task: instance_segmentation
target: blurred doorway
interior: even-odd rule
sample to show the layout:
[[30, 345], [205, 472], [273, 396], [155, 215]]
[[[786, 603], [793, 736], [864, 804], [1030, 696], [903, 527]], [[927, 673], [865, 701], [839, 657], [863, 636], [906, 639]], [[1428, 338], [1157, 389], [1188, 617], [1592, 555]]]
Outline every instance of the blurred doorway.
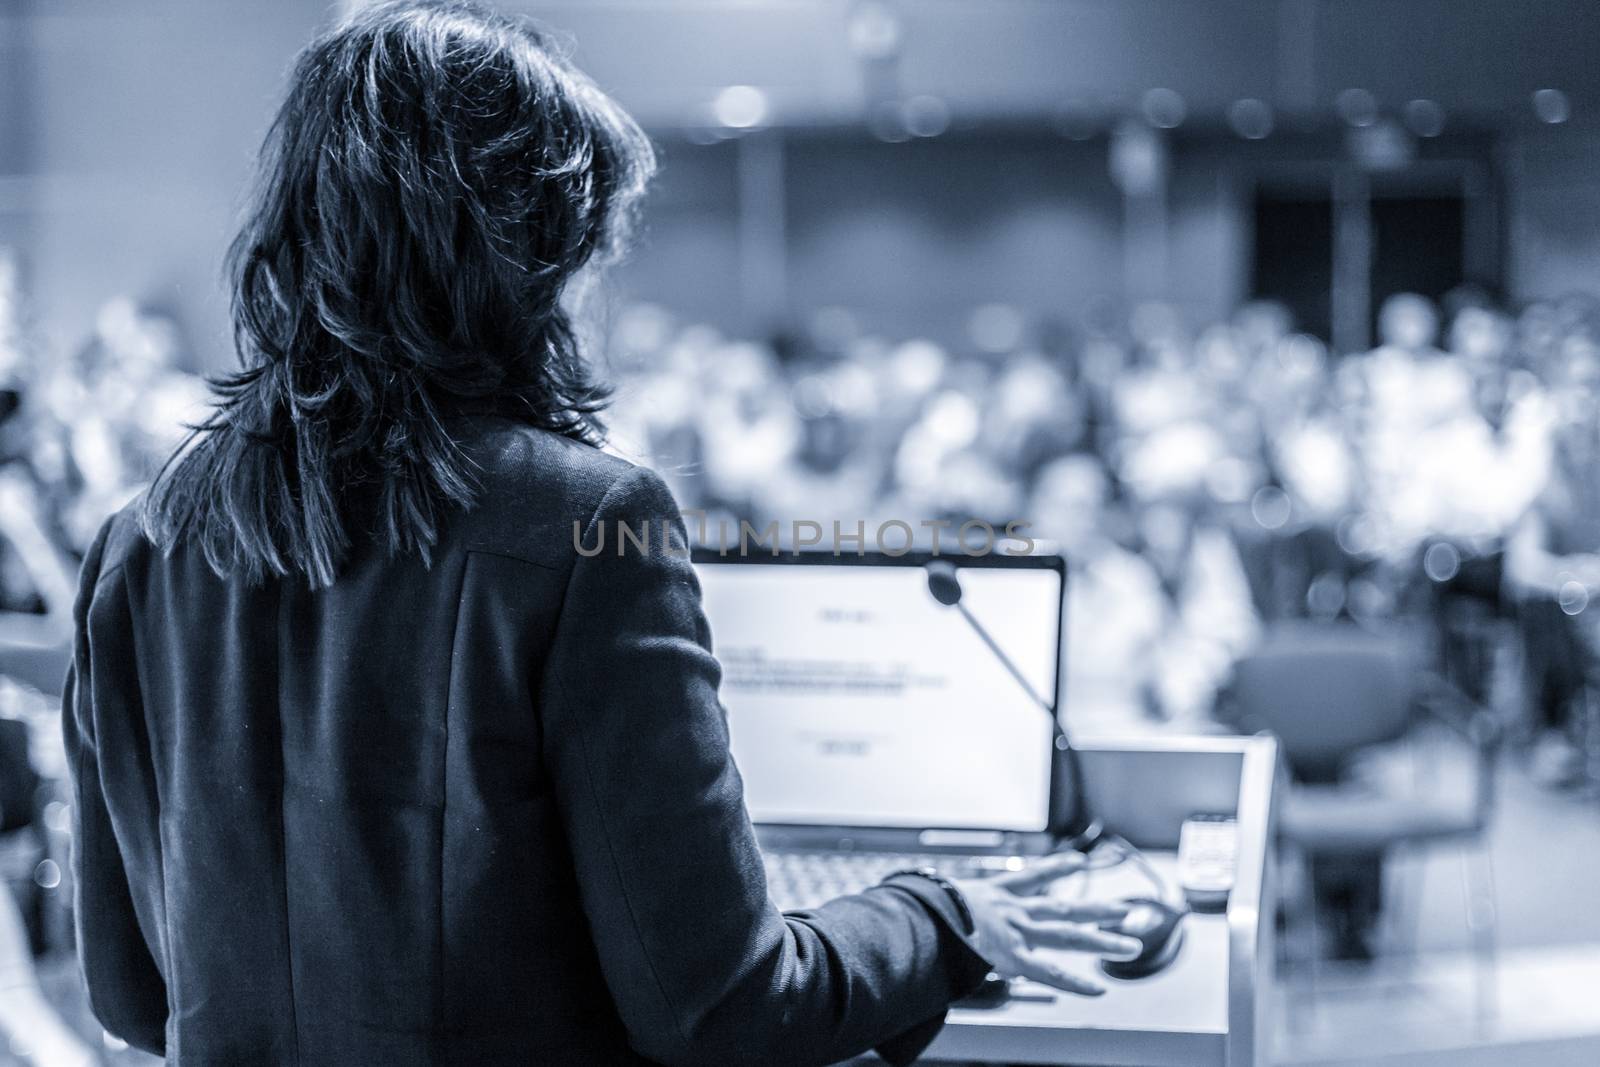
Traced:
[[1331, 191], [1262, 188], [1257, 191], [1254, 206], [1254, 234], [1251, 291], [1256, 298], [1278, 301], [1291, 310], [1297, 329], [1330, 341], [1332, 320], [1331, 297], [1334, 261], [1334, 208]]
[[1299, 329], [1324, 339], [1340, 354], [1365, 350], [1374, 344], [1377, 316], [1384, 300], [1398, 292], [1416, 292], [1437, 301], [1466, 283], [1497, 292], [1501, 260], [1495, 185], [1486, 164], [1472, 159], [1415, 160], [1401, 168], [1378, 170], [1343, 161], [1277, 161], [1257, 170], [1251, 206], [1253, 259], [1250, 280], [1252, 297], [1280, 301], [1292, 310]]
[[1376, 338], [1377, 317], [1384, 300], [1397, 293], [1408, 292], [1424, 295], [1436, 302], [1467, 281], [1465, 246], [1466, 226], [1466, 198], [1458, 194], [1418, 196], [1375, 196], [1370, 205], [1371, 231], [1370, 307], [1369, 327]]

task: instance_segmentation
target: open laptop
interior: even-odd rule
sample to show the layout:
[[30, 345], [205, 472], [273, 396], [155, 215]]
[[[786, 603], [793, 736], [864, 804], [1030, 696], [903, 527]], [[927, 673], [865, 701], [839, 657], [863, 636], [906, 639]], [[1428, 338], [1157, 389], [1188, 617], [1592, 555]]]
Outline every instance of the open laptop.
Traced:
[[[727, 708], [733, 753], [745, 784], [746, 802], [767, 860], [771, 895], [785, 909], [805, 907], [864, 888], [899, 868], [933, 866], [953, 875], [1014, 866], [1051, 848], [1053, 797], [1059, 794], [1051, 724], [955, 608], [938, 603], [927, 588], [927, 553], [843, 555], [822, 552], [734, 555], [707, 549], [693, 555], [723, 675], [720, 697]], [[957, 567], [965, 606], [986, 627], [1039, 694], [1059, 694], [1065, 571], [1061, 557], [1053, 554], [965, 556], [939, 556]]]

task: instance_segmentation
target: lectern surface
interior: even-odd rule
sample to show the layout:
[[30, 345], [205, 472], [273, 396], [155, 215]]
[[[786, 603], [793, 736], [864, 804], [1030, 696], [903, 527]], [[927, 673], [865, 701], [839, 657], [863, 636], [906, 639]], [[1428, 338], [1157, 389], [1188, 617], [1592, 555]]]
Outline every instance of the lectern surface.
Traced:
[[[924, 1058], [991, 1062], [1194, 1067], [1224, 1063], [1228, 1016], [1228, 923], [1225, 915], [1190, 914], [1185, 920], [1184, 942], [1175, 961], [1166, 970], [1145, 979], [1122, 981], [1106, 977], [1090, 957], [1062, 952], [1062, 964], [1107, 986], [1105, 996], [1079, 997], [1028, 983], [1020, 988], [1021, 997], [994, 1009], [958, 1009], [951, 1011], [946, 1028]], [[1067, 898], [1081, 893], [1097, 901], [1151, 894], [1150, 884], [1131, 864], [1093, 874], [1086, 888], [1080, 875], [1064, 883], [1058, 893]], [[1152, 863], [1167, 879], [1175, 878], [1176, 858], [1172, 853], [1152, 853]]]
[[[1154, 976], [1128, 982], [1105, 978], [1106, 995], [1087, 999], [1026, 986], [1022, 996], [992, 1010], [957, 1010], [928, 1052], [928, 1058], [980, 1062], [1145, 1067], [1259, 1067], [1263, 1063], [1273, 966], [1273, 824], [1279, 776], [1275, 741], [1269, 738], [1174, 737], [1098, 740], [1079, 746], [1089, 804], [1111, 829], [1139, 845], [1167, 880], [1175, 880], [1176, 848], [1183, 820], [1194, 814], [1233, 814], [1238, 818], [1239, 846], [1235, 887], [1225, 915], [1192, 915], [1185, 919], [1185, 940], [1174, 963]], [[1099, 900], [1151, 895], [1151, 887], [1134, 864], [1094, 873], [1087, 886], [1080, 875], [1064, 882], [1054, 891]], [[1068, 966], [1084, 970], [1098, 968], [1094, 960], [1071, 956]]]

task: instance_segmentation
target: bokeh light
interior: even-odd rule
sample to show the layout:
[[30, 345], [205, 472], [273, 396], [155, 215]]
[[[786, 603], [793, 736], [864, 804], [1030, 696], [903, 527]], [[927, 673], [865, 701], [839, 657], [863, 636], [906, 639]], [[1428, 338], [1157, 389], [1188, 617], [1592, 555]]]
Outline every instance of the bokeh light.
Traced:
[[1560, 90], [1552, 88], [1544, 88], [1533, 92], [1532, 99], [1534, 112], [1540, 121], [1549, 124], [1563, 124], [1571, 118], [1571, 107], [1569, 97]]
[[1414, 99], [1405, 104], [1404, 115], [1408, 128], [1419, 137], [1428, 138], [1438, 137], [1443, 131], [1445, 126], [1445, 116], [1443, 108], [1436, 102], [1426, 99]]
[[1173, 129], [1179, 127], [1184, 121], [1188, 110], [1186, 101], [1182, 95], [1172, 89], [1157, 87], [1146, 91], [1141, 98], [1141, 111], [1146, 121], [1152, 126], [1163, 129]]
[[1271, 107], [1262, 100], [1254, 98], [1243, 98], [1230, 105], [1227, 115], [1230, 125], [1239, 136], [1249, 140], [1260, 140], [1269, 136], [1274, 129], [1275, 121]]
[[1372, 125], [1379, 117], [1377, 100], [1370, 91], [1360, 88], [1348, 88], [1340, 92], [1335, 99], [1335, 108], [1344, 122], [1354, 127], [1363, 127]]
[[729, 128], [741, 130], [757, 127], [767, 119], [769, 107], [767, 95], [761, 89], [748, 85], [734, 85], [719, 91], [713, 103], [713, 112], [718, 122]]

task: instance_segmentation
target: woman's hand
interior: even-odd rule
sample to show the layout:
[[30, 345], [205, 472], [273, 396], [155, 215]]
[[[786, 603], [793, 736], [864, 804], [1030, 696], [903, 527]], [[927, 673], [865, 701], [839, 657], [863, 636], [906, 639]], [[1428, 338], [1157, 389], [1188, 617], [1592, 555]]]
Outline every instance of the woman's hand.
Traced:
[[1127, 906], [1050, 898], [1045, 893], [1055, 881], [1083, 869], [1087, 860], [1079, 853], [1063, 853], [1043, 860], [1025, 870], [986, 879], [956, 880], [955, 884], [966, 900], [976, 928], [972, 945], [1003, 978], [1024, 977], [1079, 995], [1100, 995], [1105, 987], [1065, 970], [1050, 950], [1079, 951], [1116, 959], [1133, 959], [1143, 948], [1137, 939], [1102, 931], [1097, 924], [1125, 917]]

